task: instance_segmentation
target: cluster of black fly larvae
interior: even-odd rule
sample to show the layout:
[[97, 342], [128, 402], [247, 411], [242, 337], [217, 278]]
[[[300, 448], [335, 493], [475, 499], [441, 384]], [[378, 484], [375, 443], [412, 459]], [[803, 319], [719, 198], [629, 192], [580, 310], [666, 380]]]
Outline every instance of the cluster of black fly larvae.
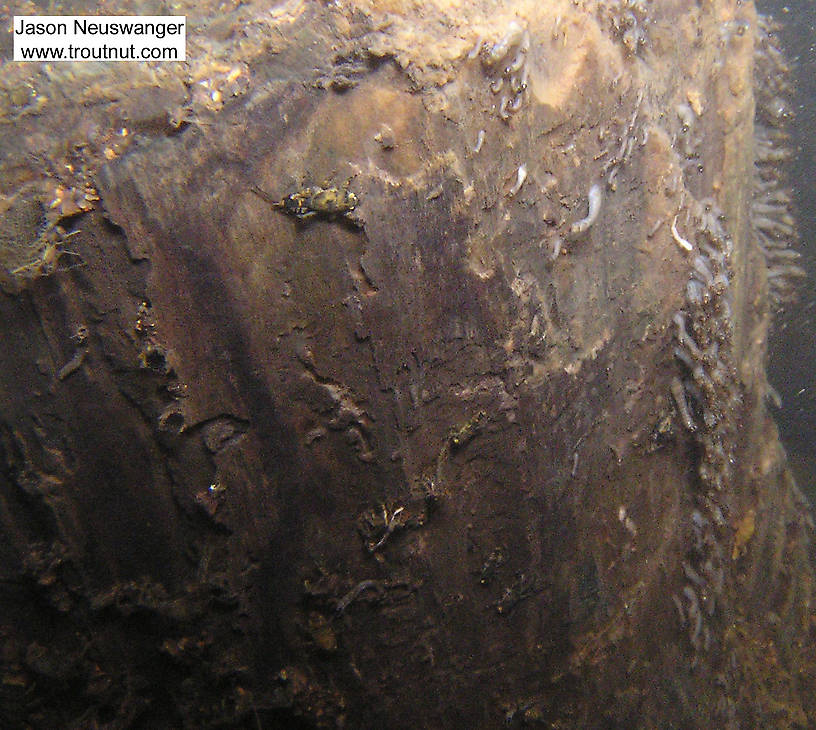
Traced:
[[733, 244], [724, 227], [721, 212], [713, 199], [695, 203], [694, 217], [697, 223], [690, 276], [686, 286], [686, 306], [674, 315], [676, 345], [674, 353], [682, 368], [684, 378], [674, 378], [671, 388], [678, 412], [685, 427], [691, 434], [696, 447], [697, 481], [689, 529], [691, 538], [682, 564], [685, 582], [680, 596], [672, 596], [682, 623], [687, 628], [696, 663], [700, 652], [709, 650], [712, 633], [706, 618], [714, 615], [717, 597], [722, 593], [724, 582], [724, 538], [720, 534], [727, 525], [721, 508], [722, 492], [731, 481], [737, 413], [742, 399], [732, 353], [733, 324], [730, 297], [730, 263]]
[[682, 566], [684, 577], [684, 584], [680, 595], [673, 594], [672, 599], [677, 609], [681, 625], [687, 629], [690, 644], [694, 652], [692, 667], [696, 666], [700, 654], [711, 649], [712, 634], [710, 623], [716, 609], [716, 597], [722, 594], [725, 578], [723, 550], [716, 528], [701, 510], [694, 509], [691, 514], [691, 538]]
[[797, 263], [800, 255], [793, 247], [799, 239], [792, 209], [791, 193], [785, 182], [788, 163], [792, 156], [785, 126], [793, 115], [787, 100], [792, 96], [789, 66], [775, 36], [775, 25], [768, 17], [758, 16], [754, 60], [754, 82], [756, 107], [754, 130], [754, 154], [755, 164], [753, 197], [751, 207], [751, 220], [754, 234], [766, 260], [770, 304], [775, 311], [796, 298], [796, 287], [805, 276], [805, 272]]
[[615, 36], [619, 39], [628, 53], [633, 55], [637, 53], [647, 45], [647, 36], [646, 32], [647, 24], [648, 6], [645, 0], [602, 0], [599, 4], [598, 9], [602, 22], [605, 20]]
[[479, 54], [484, 68], [491, 80], [491, 91], [495, 94], [501, 94], [499, 105], [499, 115], [504, 122], [521, 109], [527, 87], [528, 73], [528, 57], [530, 50], [530, 33], [516, 22], [512, 21], [503, 37], [494, 44], [480, 42], [474, 50], [474, 54]]

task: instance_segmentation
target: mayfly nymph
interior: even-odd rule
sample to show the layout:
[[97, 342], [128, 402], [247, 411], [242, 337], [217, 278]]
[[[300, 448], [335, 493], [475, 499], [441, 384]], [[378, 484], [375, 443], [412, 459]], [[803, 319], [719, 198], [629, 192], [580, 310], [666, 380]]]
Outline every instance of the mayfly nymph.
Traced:
[[321, 216], [327, 218], [338, 216], [344, 216], [355, 209], [359, 201], [357, 196], [349, 190], [344, 188], [311, 186], [290, 194], [278, 201], [258, 187], [253, 185], [250, 190], [274, 207], [280, 209], [287, 214], [303, 220], [316, 216]]

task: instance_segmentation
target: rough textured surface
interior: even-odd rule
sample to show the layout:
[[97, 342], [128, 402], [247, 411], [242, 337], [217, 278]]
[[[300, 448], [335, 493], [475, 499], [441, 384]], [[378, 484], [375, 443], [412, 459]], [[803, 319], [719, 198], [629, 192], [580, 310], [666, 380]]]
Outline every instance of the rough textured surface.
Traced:
[[[2, 724], [9, 726], [246, 727], [710, 727], [804, 727], [815, 722], [810, 521], [765, 408], [766, 266], [748, 221], [754, 153], [753, 56], [757, 19], [748, 3], [603, 0], [597, 3], [283, 3], [270, 13], [245, 4], [202, 26], [190, 41], [191, 69], [64, 70], [9, 69], [3, 122], [20, 130], [19, 142], [3, 134], [2, 334], [0, 409]], [[270, 205], [252, 186], [279, 200], [310, 185], [341, 189], [346, 183], [360, 201], [347, 215], [298, 218]], [[704, 245], [721, 246], [724, 289], [696, 312], [687, 292]], [[700, 323], [688, 336], [720, 343], [700, 374], [677, 359], [679, 310]], [[694, 399], [715, 371], [723, 380]], [[96, 96], [80, 110], [79, 87]]]

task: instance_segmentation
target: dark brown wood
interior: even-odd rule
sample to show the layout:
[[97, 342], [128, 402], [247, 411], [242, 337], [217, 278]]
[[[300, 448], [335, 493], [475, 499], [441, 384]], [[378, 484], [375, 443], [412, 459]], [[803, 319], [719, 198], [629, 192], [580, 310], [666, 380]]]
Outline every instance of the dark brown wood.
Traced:
[[[9, 727], [711, 727], [803, 727], [814, 721], [809, 509], [789, 474], [773, 422], [765, 408], [766, 272], [748, 221], [753, 161], [752, 57], [754, 9], [723, 0], [692, 7], [667, 0], [626, 17], [623, 3], [508, 8], [486, 3], [455, 10], [433, 2], [417, 12], [288, 3], [271, 16], [247, 6], [232, 20], [238, 25], [256, 11], [268, 35], [253, 35], [229, 72], [212, 63], [207, 98], [193, 82], [189, 99], [171, 72], [136, 104], [117, 75], [103, 76], [98, 125], [90, 129], [74, 103], [50, 97], [40, 116], [12, 108], [28, 145], [50, 133], [60, 140], [43, 151], [52, 173], [37, 172], [4, 134], [7, 232], [3, 236], [0, 373], [0, 600], [3, 655], [0, 724]], [[671, 394], [673, 381], [684, 377], [674, 313], [690, 310], [685, 288], [694, 266], [670, 229], [698, 245], [710, 197], [734, 248], [729, 264], [731, 312], [720, 355], [733, 366], [715, 394], [724, 425], [702, 435], [686, 431]], [[277, 201], [310, 186], [354, 192], [355, 210], [299, 218], [255, 195], [253, 185]], [[65, 188], [89, 191], [50, 208], [68, 143], [86, 145]], [[712, 443], [728, 454], [720, 491], [711, 491], [704, 475]], [[593, 184], [602, 192], [597, 220], [582, 226]], [[707, 559], [716, 562], [724, 581], [713, 596], [713, 572], [693, 578]], [[698, 634], [685, 589], [694, 590], [702, 617]], [[711, 546], [694, 548], [698, 515]], [[682, 105], [693, 114], [694, 130], [684, 130]], [[468, 58], [482, 32], [486, 49]]]

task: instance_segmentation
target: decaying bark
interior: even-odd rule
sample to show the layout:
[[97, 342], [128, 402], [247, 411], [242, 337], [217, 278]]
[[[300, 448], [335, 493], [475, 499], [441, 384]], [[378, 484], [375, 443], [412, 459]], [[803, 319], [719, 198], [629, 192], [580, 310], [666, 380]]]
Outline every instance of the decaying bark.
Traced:
[[[10, 67], [4, 76], [0, 328], [0, 462], [2, 682], [0, 712], [3, 727], [712, 727], [804, 727], [815, 722], [810, 511], [791, 480], [765, 400], [764, 348], [769, 318], [767, 268], [749, 217], [755, 159], [753, 50], [764, 32], [750, 3], [653, 1], [389, 3], [286, 2], [269, 11], [252, 3], [191, 28], [189, 67]], [[316, 189], [347, 203], [330, 211]]]

